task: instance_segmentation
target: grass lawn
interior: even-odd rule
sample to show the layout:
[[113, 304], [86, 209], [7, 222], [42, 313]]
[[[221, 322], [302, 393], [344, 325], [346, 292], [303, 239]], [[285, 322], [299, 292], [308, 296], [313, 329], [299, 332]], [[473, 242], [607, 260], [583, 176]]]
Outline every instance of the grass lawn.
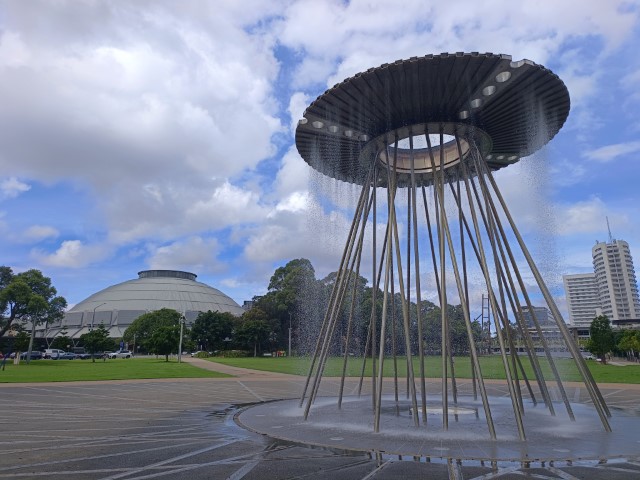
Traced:
[[[277, 358], [264, 357], [250, 358], [222, 358], [214, 357], [207, 360], [237, 367], [299, 375], [306, 375], [311, 361], [308, 357], [296, 358], [281, 357]], [[629, 365], [625, 366], [603, 365], [590, 359], [587, 363], [596, 382], [605, 383], [617, 383], [640, 384], [640, 365]], [[489, 379], [504, 379], [505, 375], [501, 356], [481, 356], [481, 367], [484, 378]], [[572, 359], [556, 359], [556, 365], [563, 380], [568, 381], [582, 381]], [[432, 356], [425, 359], [425, 377], [430, 378], [439, 378], [441, 374], [441, 358]], [[471, 378], [470, 357], [455, 357], [456, 378]], [[328, 360], [325, 370], [325, 376], [340, 376], [342, 371], [343, 358], [332, 357]], [[350, 358], [347, 365], [347, 376], [360, 376], [362, 365], [362, 358]], [[554, 380], [545, 358], [539, 358], [545, 379]], [[397, 363], [398, 375], [406, 377], [406, 361], [404, 357], [399, 357]], [[529, 380], [535, 379], [527, 357], [520, 357]], [[384, 370], [384, 376], [393, 376], [393, 359], [385, 359]], [[367, 363], [365, 375], [371, 376], [371, 361], [369, 357]], [[414, 371], [417, 375], [419, 371], [419, 361], [414, 357]]]
[[0, 383], [75, 381], [118, 380], [135, 379], [228, 377], [229, 375], [201, 369], [186, 363], [178, 363], [176, 359], [165, 362], [164, 358], [135, 358], [131, 359], [96, 360], [94, 364], [91, 360], [34, 360], [29, 364], [22, 360], [19, 366], [13, 365], [12, 361], [7, 360], [4, 371], [0, 370]]

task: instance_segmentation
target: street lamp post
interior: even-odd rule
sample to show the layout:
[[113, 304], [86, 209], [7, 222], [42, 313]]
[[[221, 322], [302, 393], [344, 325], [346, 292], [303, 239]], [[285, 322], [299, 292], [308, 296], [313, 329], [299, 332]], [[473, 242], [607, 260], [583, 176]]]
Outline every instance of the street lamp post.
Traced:
[[291, 357], [291, 353], [292, 333], [292, 320], [291, 313], [289, 313], [290, 323], [289, 322], [288, 337], [288, 357]]
[[93, 314], [90, 327], [90, 331], [92, 331], [94, 327], [94, 323], [95, 319], [96, 311], [99, 307], [106, 304], [106, 302], [104, 302], [94, 307], [93, 312]]
[[181, 363], [182, 351], [183, 333], [183, 329], [185, 321], [185, 319], [184, 315], [183, 315], [180, 320], [180, 333], [179, 344], [178, 359], [178, 363]]

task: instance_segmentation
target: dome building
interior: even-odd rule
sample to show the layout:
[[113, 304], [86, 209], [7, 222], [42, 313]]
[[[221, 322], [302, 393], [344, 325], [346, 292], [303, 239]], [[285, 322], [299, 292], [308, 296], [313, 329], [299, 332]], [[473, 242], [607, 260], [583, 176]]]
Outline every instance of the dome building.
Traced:
[[139, 278], [127, 281], [105, 288], [77, 304], [67, 312], [61, 322], [52, 325], [45, 334], [49, 338], [54, 337], [65, 328], [69, 337], [75, 340], [95, 326], [104, 324], [112, 338], [119, 338], [134, 320], [145, 313], [165, 308], [173, 309], [184, 314], [187, 323], [193, 323], [200, 312], [212, 311], [227, 312], [240, 316], [244, 311], [234, 300], [219, 290], [196, 280], [197, 275], [187, 272], [171, 270], [147, 270], [138, 273]]

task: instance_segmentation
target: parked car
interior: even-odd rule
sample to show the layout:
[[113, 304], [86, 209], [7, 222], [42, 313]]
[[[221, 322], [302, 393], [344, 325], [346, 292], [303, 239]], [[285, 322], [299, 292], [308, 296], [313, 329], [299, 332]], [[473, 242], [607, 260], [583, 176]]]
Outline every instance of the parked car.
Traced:
[[[38, 360], [43, 358], [43, 356], [42, 352], [33, 350], [31, 353], [31, 357], [30, 355], [31, 360]], [[29, 352], [24, 352], [20, 354], [20, 358], [24, 360], [27, 359], [28, 353]]]
[[45, 349], [43, 355], [45, 359], [55, 359], [57, 358], [59, 354], [64, 353], [64, 351], [60, 349]]
[[77, 356], [75, 353], [71, 352], [64, 352], [60, 354], [59, 354], [57, 358], [57, 359], [62, 360], [74, 360]]
[[111, 353], [109, 353], [108, 358], [113, 359], [119, 358], [123, 358], [127, 359], [132, 357], [132, 353], [130, 351], [126, 350], [121, 350]]
[[76, 353], [76, 359], [84, 360], [93, 358], [92, 357], [92, 355], [88, 353]]

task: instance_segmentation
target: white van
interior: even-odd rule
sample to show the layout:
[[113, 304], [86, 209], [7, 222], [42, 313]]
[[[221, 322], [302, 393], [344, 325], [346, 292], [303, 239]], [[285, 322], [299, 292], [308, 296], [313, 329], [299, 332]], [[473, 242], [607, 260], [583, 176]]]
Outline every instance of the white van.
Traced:
[[59, 349], [45, 349], [43, 355], [45, 359], [57, 359], [59, 355], [64, 353], [64, 351]]

